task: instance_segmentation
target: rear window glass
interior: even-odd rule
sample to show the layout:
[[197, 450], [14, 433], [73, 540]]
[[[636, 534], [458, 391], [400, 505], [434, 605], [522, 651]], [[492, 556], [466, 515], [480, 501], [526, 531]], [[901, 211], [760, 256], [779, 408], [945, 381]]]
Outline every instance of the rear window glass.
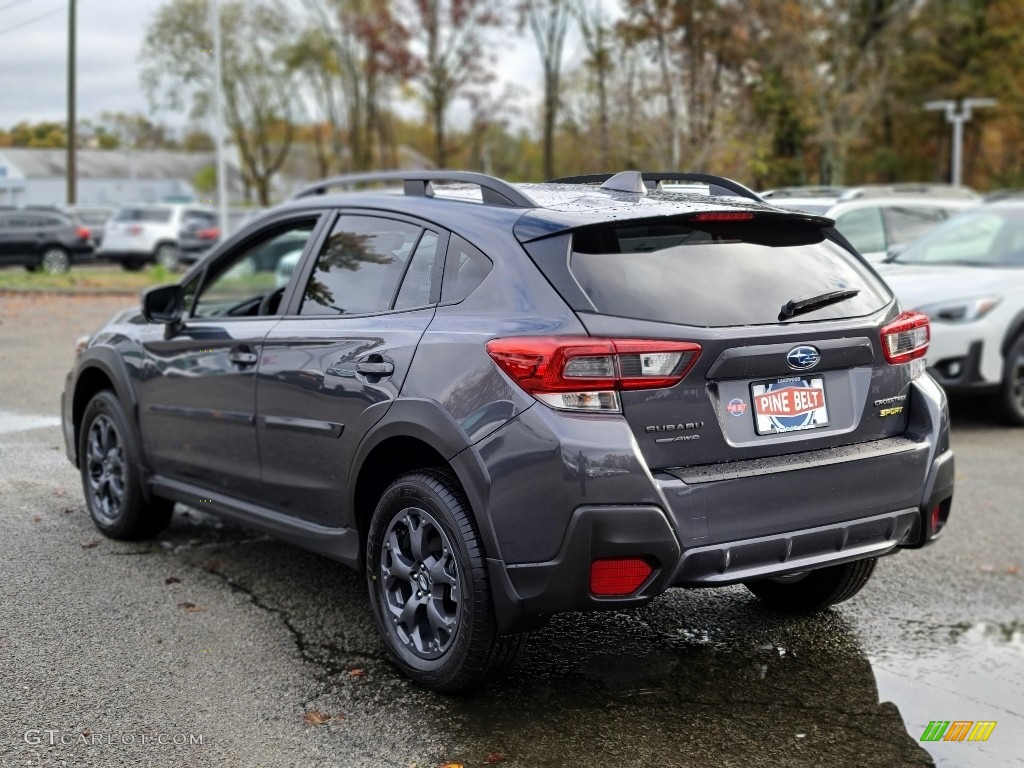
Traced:
[[879, 310], [892, 299], [887, 289], [859, 259], [826, 239], [818, 228], [777, 219], [773, 221], [694, 224], [687, 221], [605, 226], [575, 233], [569, 268], [598, 313], [699, 327], [778, 324], [781, 307], [791, 300], [799, 301], [836, 290], [857, 289], [857, 296], [805, 313], [788, 322], [862, 316]]
[[115, 220], [119, 222], [132, 221], [139, 222], [162, 223], [170, 223], [172, 215], [172, 209], [144, 208], [127, 208], [119, 211], [115, 216]]

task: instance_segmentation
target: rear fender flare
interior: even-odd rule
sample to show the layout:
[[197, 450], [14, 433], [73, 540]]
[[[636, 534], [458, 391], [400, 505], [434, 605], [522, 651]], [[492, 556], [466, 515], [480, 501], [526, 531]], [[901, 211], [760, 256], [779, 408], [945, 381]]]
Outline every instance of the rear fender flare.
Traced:
[[495, 533], [487, 513], [490, 481], [486, 468], [470, 447], [469, 438], [446, 410], [436, 401], [426, 399], [404, 398], [392, 403], [383, 417], [367, 430], [354, 453], [349, 476], [349, 509], [355, 510], [355, 493], [357, 480], [364, 463], [374, 448], [391, 437], [410, 437], [427, 444], [443, 457], [458, 479], [467, 497], [489, 558], [501, 558]]

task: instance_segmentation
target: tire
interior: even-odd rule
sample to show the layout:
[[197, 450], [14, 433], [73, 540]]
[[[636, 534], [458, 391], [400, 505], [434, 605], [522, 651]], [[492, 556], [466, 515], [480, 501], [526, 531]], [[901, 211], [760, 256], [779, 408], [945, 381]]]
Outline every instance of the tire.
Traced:
[[179, 265], [178, 260], [178, 251], [175, 245], [168, 243], [163, 243], [158, 246], [154, 253], [154, 260], [157, 265], [161, 266], [170, 271], [176, 271]]
[[71, 264], [70, 257], [67, 251], [58, 246], [51, 246], [46, 248], [41, 257], [39, 266], [42, 271], [49, 274], [63, 274], [69, 271]]
[[94, 396], [85, 409], [81, 426], [79, 448], [79, 463], [86, 504], [95, 525], [105, 535], [113, 539], [132, 540], [148, 538], [156, 535], [168, 525], [173, 509], [173, 501], [154, 497], [148, 504], [143, 496], [139, 456], [134, 434], [117, 397], [107, 389]]
[[1024, 336], [1020, 336], [1013, 343], [1005, 356], [1003, 380], [998, 398], [1004, 418], [1008, 424], [1015, 426], [1024, 426]]
[[369, 525], [366, 554], [368, 590], [378, 628], [391, 657], [402, 672], [422, 686], [443, 693], [457, 693], [475, 688], [505, 672], [525, 645], [526, 635], [498, 636], [483, 550], [464, 492], [448, 470], [430, 469], [408, 473], [395, 480], [382, 495]]
[[878, 558], [869, 558], [782, 577], [743, 583], [746, 588], [772, 609], [794, 613], [809, 613], [819, 611], [853, 597], [863, 588], [875, 570]]

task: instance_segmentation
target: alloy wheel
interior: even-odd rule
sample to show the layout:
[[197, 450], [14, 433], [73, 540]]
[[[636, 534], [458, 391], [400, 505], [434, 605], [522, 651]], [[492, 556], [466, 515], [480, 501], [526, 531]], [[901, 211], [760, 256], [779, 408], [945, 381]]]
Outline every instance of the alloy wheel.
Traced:
[[453, 546], [438, 520], [424, 509], [412, 507], [397, 512], [382, 539], [379, 581], [382, 602], [386, 611], [385, 621], [393, 635], [407, 651], [424, 660], [438, 659], [447, 652], [456, 636], [462, 613], [462, 596], [458, 565]]
[[89, 429], [86, 455], [88, 484], [91, 497], [93, 512], [110, 525], [115, 522], [120, 513], [125, 491], [125, 472], [124, 451], [120, 434], [112, 420], [107, 415], [100, 415], [92, 423]]
[[70, 263], [69, 258], [66, 252], [59, 248], [51, 248], [44, 252], [41, 262], [42, 267], [45, 272], [52, 274], [62, 274], [68, 272], [70, 267]]

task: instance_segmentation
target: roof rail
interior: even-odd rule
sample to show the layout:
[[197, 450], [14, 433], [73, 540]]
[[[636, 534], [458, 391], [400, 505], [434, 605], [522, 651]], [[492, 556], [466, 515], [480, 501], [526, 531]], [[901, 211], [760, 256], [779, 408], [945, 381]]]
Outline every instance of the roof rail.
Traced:
[[868, 185], [850, 188], [838, 198], [840, 202], [852, 200], [901, 196], [929, 196], [950, 199], [978, 199], [979, 195], [968, 187], [936, 183], [899, 183], [888, 185]]
[[538, 204], [514, 186], [500, 179], [477, 172], [436, 170], [411, 170], [342, 175], [325, 179], [300, 190], [291, 197], [296, 199], [325, 194], [329, 188], [346, 187], [385, 182], [401, 182], [406, 196], [435, 197], [433, 182], [447, 182], [462, 183], [479, 186], [484, 204], [523, 208], [537, 208]]
[[[649, 189], [662, 190], [664, 182], [683, 182], [707, 184], [712, 195], [740, 196], [759, 202], [763, 201], [755, 192], [733, 180], [709, 174], [681, 172], [645, 172], [628, 171], [618, 174], [590, 174], [553, 179], [545, 183], [578, 184], [601, 184], [606, 188], [622, 191], [634, 191], [630, 188], [637, 173]], [[621, 177], [610, 185], [606, 183], [617, 177]]]

